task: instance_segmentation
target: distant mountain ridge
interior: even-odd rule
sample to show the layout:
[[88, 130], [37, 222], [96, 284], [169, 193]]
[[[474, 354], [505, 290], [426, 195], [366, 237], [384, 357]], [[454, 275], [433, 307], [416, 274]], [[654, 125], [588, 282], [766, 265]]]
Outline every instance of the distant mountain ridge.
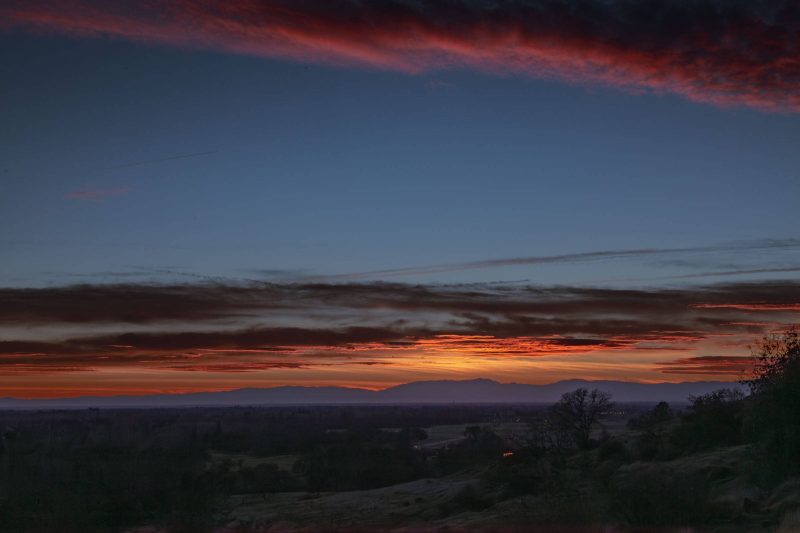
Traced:
[[347, 387], [318, 387], [284, 386], [268, 388], [245, 388], [228, 391], [138, 396], [88, 396], [72, 398], [31, 399], [0, 398], [0, 409], [128, 408], [171, 407], [206, 407], [276, 405], [309, 405], [336, 404], [359, 405], [402, 404], [553, 403], [564, 393], [579, 387], [597, 388], [611, 393], [616, 402], [653, 402], [657, 401], [684, 402], [689, 396], [702, 394], [724, 387], [735, 387], [735, 383], [714, 381], [671, 383], [641, 383], [618, 381], [567, 380], [543, 385], [501, 383], [487, 378], [461, 381], [453, 380], [411, 382], [377, 391]]

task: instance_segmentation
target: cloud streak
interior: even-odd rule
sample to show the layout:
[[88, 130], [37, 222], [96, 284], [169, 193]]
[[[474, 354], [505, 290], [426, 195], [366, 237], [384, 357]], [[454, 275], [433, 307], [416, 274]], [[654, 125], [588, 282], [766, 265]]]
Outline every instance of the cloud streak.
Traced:
[[731, 358], [757, 335], [779, 330], [797, 318], [800, 307], [800, 284], [794, 280], [719, 284], [667, 289], [623, 289], [476, 284], [465, 286], [413, 285], [393, 283], [345, 284], [231, 284], [213, 283], [170, 285], [83, 285], [37, 289], [2, 289], [0, 296], [0, 349], [0, 373], [52, 373], [135, 367], [174, 371], [243, 372], [273, 369], [303, 369], [356, 364], [389, 364], [444, 360], [457, 365], [469, 360], [603, 356], [607, 361], [649, 353], [681, 353], [680, 359], [653, 365], [653, 372], [692, 375], [704, 373], [728, 376], [738, 360], [692, 359], [698, 345], [728, 350]]
[[6, 2], [0, 13], [7, 26], [86, 37], [110, 36], [140, 42], [214, 50], [345, 66], [365, 66], [414, 74], [452, 68], [469, 68], [492, 73], [511, 73], [584, 85], [604, 85], [637, 92], [678, 94], [690, 100], [724, 106], [741, 105], [767, 110], [800, 111], [800, 66], [797, 45], [800, 40], [800, 7], [791, 0], [752, 2], [744, 0], [667, 0], [646, 4], [633, 0], [452, 0], [444, 2], [417, 0], [243, 0], [102, 2], [98, 0], [16, 1]]
[[448, 317], [537, 317], [551, 329], [566, 317], [579, 316], [588, 322], [609, 323], [627, 315], [661, 317], [667, 323], [687, 313], [715, 313], [727, 320], [735, 313], [795, 312], [800, 299], [800, 284], [793, 281], [766, 281], [711, 284], [703, 286], [669, 289], [620, 289], [589, 287], [478, 284], [464, 285], [416, 285], [396, 283], [351, 283], [347, 284], [293, 283], [97, 284], [89, 284], [41, 288], [0, 288], [0, 324], [22, 326], [55, 324], [59, 323], [90, 326], [102, 324], [215, 323], [220, 324], [250, 320], [273, 320], [277, 318], [306, 321], [315, 320], [327, 323], [343, 318], [364, 322], [369, 314], [377, 320], [411, 320], [418, 315], [428, 322]]
[[744, 356], [701, 356], [697, 357], [682, 358], [671, 361], [657, 363], [663, 373], [672, 374], [695, 375], [727, 375], [741, 377], [746, 375], [753, 370], [755, 362], [754, 357]]
[[[533, 256], [484, 260], [450, 264], [380, 270], [373, 271], [324, 276], [308, 277], [307, 281], [322, 281], [333, 282], [343, 280], [376, 279], [445, 273], [524, 265], [538, 265], [584, 263], [608, 260], [646, 259], [670, 256], [732, 252], [751, 252], [800, 248], [800, 239], [789, 238], [785, 239], [769, 239], [726, 243], [714, 245], [668, 248], [649, 248], [622, 250], [606, 250], [546, 256]], [[781, 272], [791, 272], [797, 269], [755, 269], [748, 271], [735, 271], [699, 274], [685, 277], [701, 277], [717, 275], [734, 275], [752, 273]]]

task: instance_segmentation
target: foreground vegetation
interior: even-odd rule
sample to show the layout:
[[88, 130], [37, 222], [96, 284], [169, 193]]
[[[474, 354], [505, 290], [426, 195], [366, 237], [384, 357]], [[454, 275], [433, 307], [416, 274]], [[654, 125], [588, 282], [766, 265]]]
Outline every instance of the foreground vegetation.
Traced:
[[531, 530], [657, 530], [770, 531], [800, 526], [800, 338], [794, 333], [762, 342], [754, 375], [742, 384], [748, 395], [733, 388], [690, 399], [686, 405], [616, 405], [604, 392], [577, 389], [552, 406], [296, 407], [107, 411], [0, 412], [0, 531], [26, 532], [154, 531], [283, 531], [305, 527], [317, 530], [424, 528]]

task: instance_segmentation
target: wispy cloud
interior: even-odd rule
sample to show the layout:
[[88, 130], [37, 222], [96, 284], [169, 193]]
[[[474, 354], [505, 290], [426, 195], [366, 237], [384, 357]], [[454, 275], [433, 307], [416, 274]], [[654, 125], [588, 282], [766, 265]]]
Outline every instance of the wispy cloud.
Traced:
[[642, 278], [629, 278], [610, 280], [606, 281], [652, 281], [683, 280], [719, 277], [751, 276], [757, 274], [784, 274], [800, 272], [800, 266], [792, 266], [789, 267], [742, 268], [736, 269], [711, 271], [677, 275]]
[[770, 110], [800, 110], [800, 64], [797, 60], [797, 43], [800, 38], [800, 7], [792, 0], [741, 1], [737, 0], [669, 0], [647, 4], [634, 0], [512, 0], [501, 2], [474, 0], [433, 1], [419, 0], [313, 0], [301, 2], [285, 0], [140, 1], [119, 3], [96, 0], [13, 0], [0, 7], [0, 24], [87, 37], [110, 36], [141, 42], [201, 48], [338, 65], [357, 65], [414, 73], [464, 67], [488, 72], [513, 73], [580, 84], [600, 84], [636, 92], [673, 93], [695, 101], [721, 105], [741, 105]]
[[745, 311], [755, 311], [800, 312], [800, 302], [796, 303], [776, 303], [755, 302], [751, 303], [740, 303], [696, 304], [695, 307], [701, 309], [721, 309]]
[[[522, 265], [538, 265], [584, 263], [613, 260], [637, 260], [663, 257], [732, 252], [752, 252], [774, 250], [800, 249], [800, 239], [790, 238], [786, 239], [769, 239], [735, 242], [702, 246], [666, 248], [650, 248], [619, 250], [605, 250], [557, 255], [517, 257], [474, 261], [450, 264], [380, 270], [333, 275], [308, 277], [305, 281], [320, 281], [329, 282], [366, 279], [376, 279], [445, 273], [469, 270], [475, 270]], [[778, 272], [789, 272], [793, 269], [753, 270], [749, 273]], [[687, 277], [702, 277], [726, 274], [725, 272], [687, 275]], [[735, 271], [726, 273], [729, 275], [748, 272]]]

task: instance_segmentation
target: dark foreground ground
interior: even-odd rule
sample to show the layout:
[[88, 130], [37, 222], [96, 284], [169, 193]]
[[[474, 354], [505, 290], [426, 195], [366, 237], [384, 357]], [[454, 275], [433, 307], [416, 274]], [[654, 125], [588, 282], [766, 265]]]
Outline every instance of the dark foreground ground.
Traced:
[[155, 531], [523, 531], [800, 531], [800, 477], [771, 470], [758, 444], [743, 437], [739, 412], [746, 408], [742, 399], [721, 398], [717, 405], [658, 406], [641, 404], [615, 406], [592, 428], [590, 441], [576, 445], [570, 432], [555, 426], [548, 406], [511, 406], [295, 407], [156, 410], [101, 410], [0, 412], [0, 531], [28, 532]]

